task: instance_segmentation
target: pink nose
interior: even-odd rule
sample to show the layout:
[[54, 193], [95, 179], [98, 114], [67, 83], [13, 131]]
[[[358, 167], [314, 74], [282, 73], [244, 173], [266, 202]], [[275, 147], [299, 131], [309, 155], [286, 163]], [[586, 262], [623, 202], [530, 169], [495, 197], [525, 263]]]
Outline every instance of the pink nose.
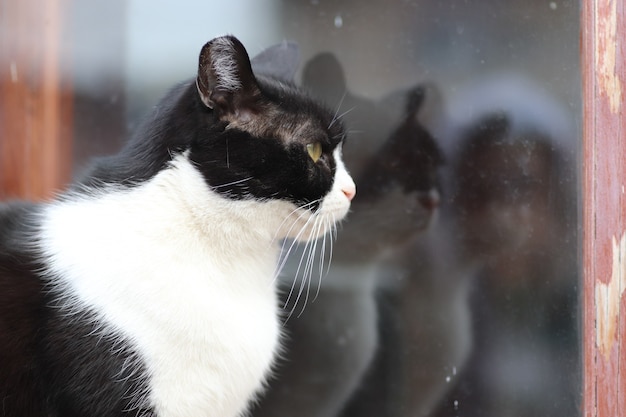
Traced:
[[350, 202], [355, 197], [356, 193], [356, 187], [352, 186], [350, 187], [346, 187], [342, 189], [342, 190], [344, 194], [348, 199]]

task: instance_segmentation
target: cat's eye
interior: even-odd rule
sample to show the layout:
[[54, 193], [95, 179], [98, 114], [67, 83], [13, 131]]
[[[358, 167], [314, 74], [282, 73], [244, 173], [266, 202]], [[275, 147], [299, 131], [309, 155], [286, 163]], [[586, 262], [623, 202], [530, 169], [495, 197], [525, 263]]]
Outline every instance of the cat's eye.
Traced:
[[317, 162], [321, 156], [322, 154], [322, 146], [320, 142], [316, 142], [314, 143], [310, 143], [306, 145], [307, 151], [313, 162]]

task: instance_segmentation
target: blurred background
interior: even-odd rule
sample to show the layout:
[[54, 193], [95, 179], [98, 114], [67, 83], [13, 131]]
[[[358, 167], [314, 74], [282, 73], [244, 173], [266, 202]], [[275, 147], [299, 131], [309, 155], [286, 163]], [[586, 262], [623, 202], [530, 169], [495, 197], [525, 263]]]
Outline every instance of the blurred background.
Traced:
[[[350, 134], [345, 150], [346, 164], [357, 180], [358, 192], [351, 215], [339, 233], [331, 270], [322, 280], [318, 296], [306, 306], [298, 305], [287, 323], [289, 353], [252, 415], [371, 416], [580, 416], [581, 384], [579, 310], [579, 164], [581, 103], [579, 41], [579, 5], [577, 1], [423, 0], [165, 1], [157, 0], [1, 1], [0, 10], [0, 198], [48, 198], [54, 190], [81, 173], [91, 157], [115, 152], [159, 98], [173, 85], [195, 75], [199, 50], [211, 38], [228, 33], [238, 36], [252, 56], [283, 39], [299, 43], [301, 65], [295, 81], [343, 115]], [[297, 267], [298, 258], [285, 269], [283, 287], [288, 293]]]

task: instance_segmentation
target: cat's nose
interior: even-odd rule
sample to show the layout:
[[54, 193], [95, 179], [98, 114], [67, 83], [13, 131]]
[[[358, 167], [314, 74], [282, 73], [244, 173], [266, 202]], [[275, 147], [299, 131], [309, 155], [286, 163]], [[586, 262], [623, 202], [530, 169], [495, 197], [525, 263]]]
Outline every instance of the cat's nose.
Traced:
[[348, 186], [344, 186], [342, 189], [342, 191], [349, 201], [352, 201], [356, 194], [356, 186], [352, 184]]

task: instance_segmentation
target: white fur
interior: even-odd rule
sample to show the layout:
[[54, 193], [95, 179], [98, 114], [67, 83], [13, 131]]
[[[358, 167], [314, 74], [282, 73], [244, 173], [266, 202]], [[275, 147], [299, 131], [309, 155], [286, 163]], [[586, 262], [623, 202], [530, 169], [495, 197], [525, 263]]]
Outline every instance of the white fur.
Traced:
[[222, 37], [214, 39], [212, 45], [213, 65], [213, 69], [216, 75], [218, 82], [218, 87], [225, 90], [234, 92], [239, 90], [242, 86], [237, 73], [237, 64], [233, 56], [234, 45], [228, 38]]
[[[52, 284], [65, 289], [69, 310], [89, 309], [97, 314], [103, 334], [124, 336], [132, 341], [148, 368], [149, 380], [148, 404], [154, 406], [159, 417], [228, 417], [241, 415], [252, 397], [260, 390], [278, 349], [279, 327], [276, 298], [273, 280], [279, 248], [278, 241], [287, 234], [295, 234], [302, 227], [310, 228], [309, 213], [283, 201], [230, 200], [212, 192], [185, 156], [180, 156], [165, 170], [143, 185], [130, 189], [121, 189], [92, 196], [72, 197], [49, 206], [44, 215], [40, 246], [49, 259]], [[340, 162], [333, 189], [321, 206], [321, 215], [340, 219], [348, 212], [349, 202], [342, 190], [355, 186]], [[302, 236], [319, 234], [314, 229]]]

